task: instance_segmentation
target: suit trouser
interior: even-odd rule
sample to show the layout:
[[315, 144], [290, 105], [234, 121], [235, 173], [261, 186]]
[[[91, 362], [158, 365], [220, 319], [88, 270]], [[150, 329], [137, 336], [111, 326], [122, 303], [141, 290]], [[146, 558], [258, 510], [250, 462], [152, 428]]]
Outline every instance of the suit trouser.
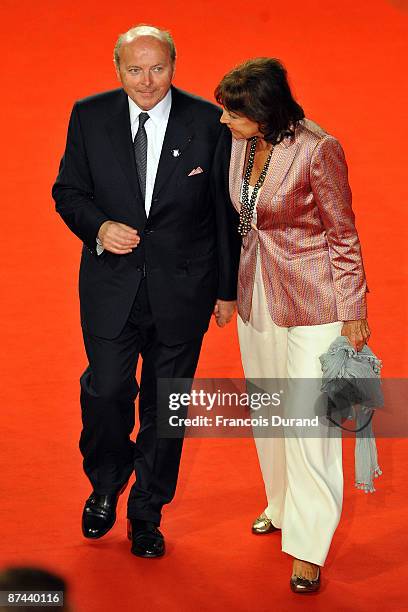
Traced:
[[[293, 429], [282, 428], [282, 437], [255, 437], [256, 445], [268, 503], [265, 513], [275, 526], [282, 529], [282, 550], [296, 558], [323, 565], [327, 556], [332, 538], [340, 518], [343, 494], [342, 441], [338, 428], [319, 426], [319, 437], [300, 437]], [[246, 324], [238, 316], [238, 330], [241, 353], [246, 379], [288, 379], [293, 386], [292, 394], [288, 398], [288, 414], [294, 416], [313, 417], [319, 404], [320, 394], [321, 367], [319, 356], [326, 351], [331, 343], [341, 332], [342, 322], [311, 326], [279, 327], [272, 321], [267, 306], [258, 257], [258, 261], [250, 321]], [[307, 392], [302, 394], [302, 384], [307, 388]]]
[[[157, 378], [193, 378], [197, 364], [202, 342], [202, 336], [187, 343], [167, 347], [159, 341], [150, 308], [146, 285], [147, 280], [142, 280], [127, 323], [118, 337], [112, 340], [89, 335], [84, 331], [84, 341], [89, 365], [81, 377], [81, 403], [83, 428], [80, 439], [84, 470], [97, 494], [112, 494], [120, 490], [135, 470], [136, 480], [131, 489], [128, 501], [128, 518], [146, 520], [160, 524], [162, 506], [171, 501], [175, 492], [183, 443], [182, 439], [159, 438], [157, 434]], [[135, 376], [139, 354], [143, 360], [141, 375], [139, 399], [139, 429], [135, 443], [129, 438], [135, 424], [135, 400], [139, 391]]]

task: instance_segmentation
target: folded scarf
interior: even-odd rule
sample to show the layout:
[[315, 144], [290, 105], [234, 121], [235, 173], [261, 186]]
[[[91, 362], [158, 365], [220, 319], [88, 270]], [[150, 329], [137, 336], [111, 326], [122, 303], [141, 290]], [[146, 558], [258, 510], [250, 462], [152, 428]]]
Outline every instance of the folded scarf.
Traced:
[[[319, 357], [322, 366], [323, 378], [321, 390], [328, 395], [328, 417], [331, 422], [343, 428], [356, 433], [355, 457], [355, 486], [367, 493], [375, 491], [373, 480], [383, 473], [378, 464], [377, 448], [372, 428], [372, 417], [374, 409], [383, 406], [383, 396], [381, 387], [380, 374], [382, 363], [366, 344], [359, 353], [354, 349], [345, 336], [340, 336], [332, 342], [327, 352]], [[338, 421], [345, 419], [354, 419], [356, 423], [356, 430], [351, 430], [342, 426]]]

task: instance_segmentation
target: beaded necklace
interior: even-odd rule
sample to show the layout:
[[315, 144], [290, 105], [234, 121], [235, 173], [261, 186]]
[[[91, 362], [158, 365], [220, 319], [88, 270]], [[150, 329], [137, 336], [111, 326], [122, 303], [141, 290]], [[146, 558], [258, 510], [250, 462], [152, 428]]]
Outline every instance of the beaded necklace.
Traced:
[[256, 146], [258, 138], [255, 135], [250, 142], [250, 149], [247, 167], [244, 176], [242, 194], [242, 203], [240, 211], [240, 222], [238, 227], [238, 231], [241, 236], [245, 236], [250, 231], [257, 195], [264, 182], [268, 170], [274, 147], [272, 147], [270, 152], [259, 177], [255, 185], [250, 200], [249, 197], [249, 183], [254, 165]]

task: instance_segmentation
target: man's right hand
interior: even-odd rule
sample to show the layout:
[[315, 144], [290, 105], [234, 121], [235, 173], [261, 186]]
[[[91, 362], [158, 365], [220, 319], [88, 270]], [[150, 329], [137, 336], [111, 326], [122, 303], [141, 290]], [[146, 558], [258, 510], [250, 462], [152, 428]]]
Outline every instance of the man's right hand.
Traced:
[[112, 253], [119, 255], [131, 253], [133, 249], [137, 247], [140, 241], [140, 237], [136, 229], [133, 228], [122, 223], [111, 221], [105, 221], [101, 226], [98, 233], [98, 237], [101, 242], [104, 249]]

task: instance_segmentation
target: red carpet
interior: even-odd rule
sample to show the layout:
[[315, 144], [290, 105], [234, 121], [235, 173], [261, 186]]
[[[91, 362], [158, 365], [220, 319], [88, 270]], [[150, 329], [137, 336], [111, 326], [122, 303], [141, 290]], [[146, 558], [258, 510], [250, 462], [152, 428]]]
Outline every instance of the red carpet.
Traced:
[[[62, 573], [69, 581], [76, 612], [100, 612], [141, 610], [284, 611], [298, 609], [357, 611], [391, 611], [408, 609], [406, 593], [407, 440], [379, 440], [379, 450], [383, 475], [373, 496], [353, 490], [353, 457], [350, 439], [345, 445], [345, 500], [343, 516], [324, 570], [322, 592], [307, 599], [291, 594], [288, 587], [291, 560], [280, 551], [279, 535], [255, 538], [248, 529], [253, 518], [265, 505], [253, 440], [186, 440], [179, 489], [174, 503], [166, 510], [163, 527], [168, 543], [168, 555], [160, 560], [145, 561], [131, 556], [125, 536], [125, 499], [121, 498], [117, 525], [107, 537], [93, 544], [83, 539], [79, 528], [82, 503], [89, 492], [77, 446], [80, 424], [78, 376], [86, 365], [79, 327], [77, 280], [80, 245], [54, 213], [50, 190], [64, 145], [68, 114], [75, 99], [116, 86], [111, 57], [116, 35], [138, 21], [170, 28], [180, 53], [175, 84], [209, 98], [219, 78], [234, 64], [250, 56], [273, 55], [285, 61], [296, 93], [308, 116], [339, 137], [346, 151], [369, 287], [369, 319], [372, 330], [371, 348], [384, 359], [384, 377], [407, 376], [406, 255], [408, 217], [406, 169], [408, 111], [406, 78], [408, 26], [408, 0], [337, 1], [295, 0], [291, 3], [199, 0], [195, 3], [157, 1], [144, 11], [128, 0], [115, 4], [93, 0], [75, 2], [43, 0], [39, 2], [3, 0], [1, 41], [3, 61], [1, 111], [1, 245], [3, 268], [1, 282], [2, 357], [0, 362], [2, 419], [1, 466], [2, 500], [0, 510], [2, 563], [36, 563]], [[201, 355], [199, 376], [241, 376], [235, 325], [223, 331], [212, 326]]]

